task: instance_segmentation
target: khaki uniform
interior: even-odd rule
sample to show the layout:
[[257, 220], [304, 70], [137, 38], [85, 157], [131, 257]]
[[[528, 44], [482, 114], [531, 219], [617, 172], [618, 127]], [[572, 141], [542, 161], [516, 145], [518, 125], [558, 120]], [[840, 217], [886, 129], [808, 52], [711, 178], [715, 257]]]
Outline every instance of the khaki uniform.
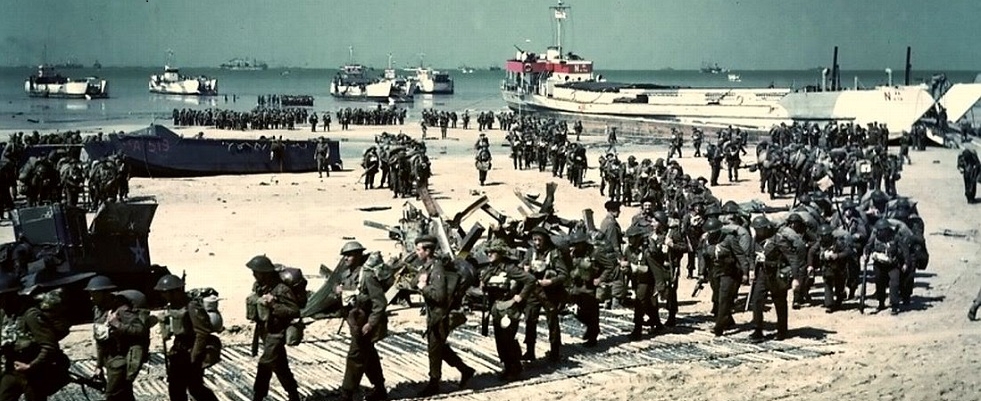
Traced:
[[256, 310], [257, 314], [256, 327], [263, 339], [263, 348], [258, 363], [253, 397], [255, 401], [263, 400], [269, 392], [269, 386], [272, 374], [275, 373], [286, 393], [289, 401], [299, 401], [298, 385], [288, 363], [288, 357], [286, 351], [286, 331], [292, 321], [300, 316], [300, 309], [290, 288], [281, 282], [270, 285], [255, 284], [252, 297], [256, 300], [267, 294], [273, 295], [273, 301], [267, 305], [257, 304]]

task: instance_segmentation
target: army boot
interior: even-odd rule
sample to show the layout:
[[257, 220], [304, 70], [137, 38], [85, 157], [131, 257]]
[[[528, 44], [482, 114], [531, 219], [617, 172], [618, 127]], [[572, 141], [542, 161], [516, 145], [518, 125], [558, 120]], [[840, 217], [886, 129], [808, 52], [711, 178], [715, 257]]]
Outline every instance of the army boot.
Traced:
[[422, 397], [429, 397], [438, 394], [440, 390], [439, 385], [440, 384], [438, 380], [434, 380], [430, 379], [430, 380], [427, 384], [416, 396], [421, 398]]

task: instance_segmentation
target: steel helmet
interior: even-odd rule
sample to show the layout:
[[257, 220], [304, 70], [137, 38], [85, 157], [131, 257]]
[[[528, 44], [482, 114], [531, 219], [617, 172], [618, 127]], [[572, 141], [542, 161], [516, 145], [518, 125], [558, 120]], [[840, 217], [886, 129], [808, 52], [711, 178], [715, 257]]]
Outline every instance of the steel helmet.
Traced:
[[504, 240], [500, 239], [496, 239], [489, 241], [485, 249], [487, 253], [494, 252], [498, 252], [506, 256], [510, 250], [510, 249], [507, 245]]
[[112, 293], [115, 295], [126, 300], [133, 308], [146, 308], [148, 304], [146, 296], [141, 292], [137, 290], [130, 289], [114, 292]]
[[770, 220], [766, 217], [761, 215], [754, 218], [751, 223], [751, 227], [757, 229], [762, 229], [771, 228], [772, 226]]
[[247, 267], [255, 272], [275, 272], [276, 268], [273, 264], [269, 258], [264, 255], [259, 255], [254, 257], [248, 262], [246, 264]]
[[828, 224], [823, 224], [818, 230], [818, 234], [822, 236], [824, 236], [832, 234], [834, 230], [832, 226]]
[[703, 225], [704, 232], [709, 233], [720, 231], [723, 225], [719, 219], [714, 217], [709, 217]]
[[364, 253], [365, 249], [362, 244], [356, 241], [351, 241], [344, 244], [341, 249], [340, 254], [343, 255], [347, 255], [353, 253]]
[[90, 279], [87, 285], [84, 289], [86, 291], [100, 291], [117, 290], [118, 288], [109, 278], [105, 276], [100, 275], [94, 277]]
[[160, 291], [168, 291], [173, 290], [180, 289], [184, 287], [184, 282], [177, 276], [172, 274], [168, 274], [161, 277], [158, 281], [153, 290]]
[[653, 213], [653, 219], [661, 224], [667, 224], [668, 222], [668, 214], [663, 211], [660, 210]]
[[733, 214], [742, 212], [741, 211], [741, 209], [739, 205], [733, 201], [729, 200], [731, 201], [728, 201], [722, 206], [721, 211], [725, 213]]
[[12, 274], [0, 274], [0, 294], [14, 293], [22, 289], [21, 281], [16, 275]]
[[786, 222], [789, 224], [797, 223], [798, 224], [804, 224], [804, 220], [803, 219], [798, 213], [792, 213], [787, 217]]
[[894, 231], [892, 226], [885, 218], [881, 218], [875, 223], [874, 228], [875, 230], [881, 232], [888, 232], [890, 233]]
[[306, 280], [301, 270], [297, 268], [286, 268], [279, 271], [279, 275], [282, 282], [290, 286], [301, 283]]

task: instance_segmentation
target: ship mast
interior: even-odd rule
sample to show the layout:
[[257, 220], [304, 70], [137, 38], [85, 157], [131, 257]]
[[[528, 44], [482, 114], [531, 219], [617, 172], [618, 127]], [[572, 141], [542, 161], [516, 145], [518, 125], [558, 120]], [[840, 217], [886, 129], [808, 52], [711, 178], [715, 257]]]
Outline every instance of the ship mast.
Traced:
[[562, 57], [562, 22], [567, 16], [566, 11], [572, 7], [563, 4], [562, 0], [558, 0], [557, 6], [550, 7], [554, 12], [554, 17], [556, 21], [556, 27], [557, 31], [556, 38], [556, 46], [558, 50], [560, 60]]
[[353, 46], [349, 46], [349, 64], [354, 64], [353, 51]]

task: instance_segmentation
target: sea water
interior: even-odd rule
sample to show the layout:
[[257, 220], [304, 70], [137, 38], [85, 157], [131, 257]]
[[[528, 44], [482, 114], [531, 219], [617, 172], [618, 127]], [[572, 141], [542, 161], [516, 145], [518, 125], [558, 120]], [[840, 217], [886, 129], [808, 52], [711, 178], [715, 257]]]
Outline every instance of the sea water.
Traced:
[[[121, 126], [144, 126], [154, 122], [169, 123], [173, 109], [204, 109], [211, 108], [247, 111], [256, 107], [258, 96], [274, 94], [309, 95], [315, 97], [314, 110], [332, 112], [344, 107], [375, 107], [374, 103], [344, 101], [329, 96], [329, 84], [337, 69], [272, 69], [261, 71], [234, 71], [204, 68], [182, 68], [181, 73], [188, 76], [206, 75], [218, 79], [219, 96], [206, 97], [150, 94], [148, 90], [149, 76], [162, 73], [162, 68], [126, 67], [86, 68], [57, 71], [62, 75], [73, 78], [96, 76], [108, 80], [109, 98], [91, 100], [30, 98], [24, 91], [24, 81], [36, 71], [31, 68], [0, 68], [0, 130], [9, 131], [15, 130], [48, 132], [77, 129], [90, 131], [105, 130]], [[814, 69], [793, 71], [731, 71], [739, 76], [739, 82], [730, 81], [728, 74], [708, 74], [697, 71], [671, 70], [644, 71], [628, 70], [599, 70], [595, 73], [612, 82], [653, 83], [664, 85], [700, 88], [804, 87], [821, 85], [821, 70]], [[408, 109], [408, 121], [418, 121], [422, 109], [432, 109], [461, 112], [468, 110], [472, 116], [481, 111], [500, 111], [506, 108], [499, 91], [505, 71], [477, 70], [466, 75], [456, 69], [448, 71], [455, 82], [455, 93], [451, 95], [434, 95], [416, 94], [415, 102], [398, 105]], [[888, 77], [884, 71], [842, 71], [841, 86], [851, 88], [857, 82], [861, 88], [888, 84]], [[946, 71], [946, 76], [951, 83], [974, 82], [977, 71]], [[915, 71], [910, 80], [914, 83], [928, 82], [937, 71]], [[893, 82], [900, 85], [904, 79], [902, 71], [894, 72]], [[981, 119], [981, 110], [977, 109], [967, 117], [973, 120], [975, 114]], [[371, 74], [380, 75], [382, 71], [375, 69]]]

